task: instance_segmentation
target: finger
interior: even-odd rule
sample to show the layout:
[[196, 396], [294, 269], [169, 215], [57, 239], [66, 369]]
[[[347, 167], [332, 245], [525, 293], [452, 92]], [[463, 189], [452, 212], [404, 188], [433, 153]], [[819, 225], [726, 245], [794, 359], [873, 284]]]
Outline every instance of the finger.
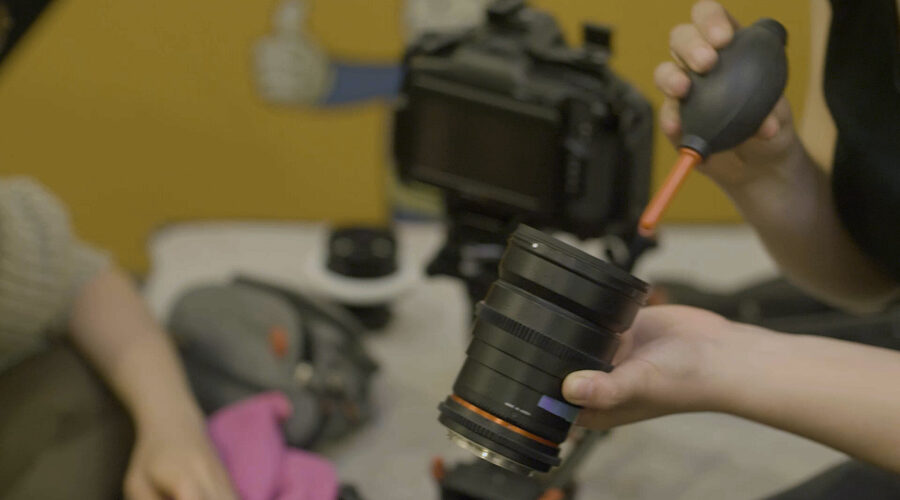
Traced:
[[[208, 472], [198, 471], [191, 476], [191, 486], [184, 485], [182, 492], [186, 494], [193, 494], [199, 500], [214, 500], [220, 498], [225, 498], [220, 495], [216, 483]], [[182, 500], [179, 496], [176, 500]]]
[[124, 485], [124, 492], [126, 500], [162, 500], [163, 498], [142, 475], [132, 474], [127, 476]]
[[236, 493], [234, 488], [229, 481], [226, 480], [225, 482], [218, 485], [216, 489], [217, 492], [215, 497], [212, 497], [216, 500], [220, 499], [223, 500], [238, 500], [238, 497]]
[[707, 41], [703, 37], [695, 26], [690, 24], [682, 24], [674, 27], [670, 34], [670, 47], [671, 51], [675, 56], [686, 64], [688, 68], [697, 73], [703, 73], [711, 69], [715, 64], [718, 58], [718, 55], [712, 45]]
[[235, 492], [233, 487], [228, 479], [224, 478], [215, 485], [215, 494], [212, 498], [216, 500], [237, 500], [237, 496]]
[[639, 396], [644, 385], [647, 375], [647, 365], [643, 363], [631, 362], [625, 362], [610, 373], [595, 371], [581, 371], [570, 374], [565, 380], [563, 386], [563, 396], [572, 403], [592, 409], [603, 410], [612, 410], [629, 403]]
[[212, 493], [205, 493], [201, 487], [192, 480], [181, 480], [175, 487], [172, 496], [172, 500], [215, 500]]
[[670, 52], [669, 50], [670, 56], [674, 62], [682, 71], [687, 72], [691, 71], [688, 63], [683, 60], [679, 54], [677, 54], [670, 46]]
[[218, 468], [217, 479], [217, 487], [222, 493], [216, 498], [221, 498], [225, 500], [238, 500], [238, 496], [236, 492], [236, 488], [232, 481], [230, 475], [224, 466]]
[[[228, 499], [235, 498], [235, 489], [229, 472], [224, 465], [220, 462], [218, 458], [214, 458], [215, 462], [213, 465], [212, 475], [216, 489], [222, 493], [221, 498]], [[288, 406], [290, 409], [290, 405], [288, 402]]]
[[613, 366], [617, 366], [623, 362], [631, 353], [634, 347], [635, 339], [632, 332], [627, 332], [621, 336], [621, 340], [612, 361]]
[[200, 487], [195, 482], [192, 478], [186, 475], [184, 471], [169, 470], [163, 471], [151, 476], [152, 484], [157, 491], [165, 495], [173, 500], [204, 500], [205, 498]]
[[772, 112], [772, 113], [776, 118], [780, 126], [789, 126], [793, 124], [791, 111], [789, 102], [783, 94], [776, 104]]
[[656, 417], [662, 415], [650, 411], [649, 409], [641, 407], [632, 407], [634, 408], [612, 410], [612, 411], [588, 409], [584, 409], [580, 411], [576, 421], [577, 425], [599, 430], [605, 430], [624, 425]]
[[719, 49], [728, 45], [731, 41], [735, 32], [739, 27], [737, 23], [726, 10], [723, 6], [716, 2], [709, 0], [702, 0], [694, 5], [691, 12], [692, 21], [703, 38], [707, 41], [715, 48]]
[[229, 500], [235, 498], [235, 494], [233, 488], [229, 475], [224, 466], [219, 460], [213, 450], [208, 450], [194, 458], [191, 477], [193, 483], [200, 492], [203, 499], [220, 500]]
[[670, 98], [666, 98], [660, 108], [659, 113], [659, 122], [661, 130], [672, 143], [676, 143], [680, 142], [681, 136], [681, 123], [678, 102], [674, 99]]
[[214, 466], [204, 475], [205, 479], [203, 484], [204, 490], [204, 498], [208, 498], [218, 500], [230, 500], [235, 498], [232, 484], [228, 475], [223, 468]]
[[654, 74], [654, 80], [656, 85], [666, 96], [678, 99], [684, 97], [689, 91], [691, 84], [690, 78], [678, 65], [673, 62], [664, 62], [656, 67]]
[[774, 115], [770, 114], [764, 121], [760, 127], [756, 135], [758, 138], [766, 140], [774, 138], [780, 130], [781, 126], [779, 120]]

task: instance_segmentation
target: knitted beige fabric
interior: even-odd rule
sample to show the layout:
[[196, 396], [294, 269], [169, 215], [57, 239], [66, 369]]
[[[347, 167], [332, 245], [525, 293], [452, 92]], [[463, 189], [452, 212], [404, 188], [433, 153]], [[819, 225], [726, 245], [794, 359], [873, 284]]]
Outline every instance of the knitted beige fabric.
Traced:
[[108, 265], [107, 257], [78, 240], [72, 233], [67, 213], [57, 199], [31, 179], [17, 178], [0, 179], [0, 371], [43, 346], [49, 335], [60, 330], [67, 320], [73, 300], [81, 286], [96, 273]]

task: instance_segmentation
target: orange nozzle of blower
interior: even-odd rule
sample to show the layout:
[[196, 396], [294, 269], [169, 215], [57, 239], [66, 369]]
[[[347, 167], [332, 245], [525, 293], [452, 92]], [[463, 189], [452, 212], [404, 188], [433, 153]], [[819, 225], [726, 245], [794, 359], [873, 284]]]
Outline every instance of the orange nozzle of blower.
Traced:
[[679, 156], [663, 184], [656, 193], [640, 217], [638, 231], [640, 235], [649, 238], [653, 237], [657, 226], [665, 211], [679, 189], [686, 179], [691, 170], [703, 160], [702, 156], [694, 150], [683, 147], [679, 149]]

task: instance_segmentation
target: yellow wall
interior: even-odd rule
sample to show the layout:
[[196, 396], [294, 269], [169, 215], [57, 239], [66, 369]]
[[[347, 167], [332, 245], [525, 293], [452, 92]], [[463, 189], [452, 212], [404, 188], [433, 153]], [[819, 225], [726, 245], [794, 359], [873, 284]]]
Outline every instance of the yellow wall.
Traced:
[[[145, 240], [152, 230], [167, 222], [198, 218], [298, 218], [343, 221], [377, 221], [386, 217], [387, 107], [379, 102], [335, 110], [279, 109], [262, 104], [253, 91], [250, 68], [252, 43], [267, 31], [274, 0], [248, 2], [192, 1], [59, 0], [0, 72], [0, 174], [22, 173], [37, 176], [69, 204], [79, 231], [86, 238], [112, 250], [126, 266], [137, 271], [146, 269]], [[652, 67], [667, 56], [667, 32], [674, 23], [687, 20], [690, 0], [544, 0], [533, 2], [556, 13], [574, 41], [582, 18], [608, 22], [617, 27], [614, 66], [659, 104], [659, 94], [652, 88]], [[387, 60], [397, 56], [402, 49], [401, 0], [312, 0], [311, 33], [329, 53], [347, 58]], [[798, 104], [805, 80], [805, 56], [808, 46], [807, 3], [767, 0], [726, 2], [742, 22], [767, 14], [784, 22], [791, 32], [790, 56], [794, 63], [789, 95]], [[672, 209], [671, 220], [734, 221], [736, 216], [725, 199], [699, 176], [694, 176]], [[657, 143], [657, 173], [664, 171], [675, 155], [660, 137]]]

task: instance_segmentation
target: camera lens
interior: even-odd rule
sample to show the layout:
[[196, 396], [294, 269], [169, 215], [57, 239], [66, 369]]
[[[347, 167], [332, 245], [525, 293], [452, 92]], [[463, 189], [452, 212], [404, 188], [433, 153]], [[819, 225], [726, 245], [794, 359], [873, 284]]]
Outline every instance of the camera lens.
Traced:
[[559, 444], [564, 441], [579, 409], [565, 402], [561, 392], [562, 382], [569, 373], [580, 370], [611, 370], [620, 334], [629, 327], [648, 294], [648, 285], [626, 272], [528, 226], [520, 225], [511, 237], [500, 264], [498, 280], [493, 283], [486, 297], [478, 306], [466, 360], [453, 386], [453, 393], [439, 405], [439, 421], [449, 429], [451, 440], [494, 464], [525, 474], [544, 472], [559, 464]]

